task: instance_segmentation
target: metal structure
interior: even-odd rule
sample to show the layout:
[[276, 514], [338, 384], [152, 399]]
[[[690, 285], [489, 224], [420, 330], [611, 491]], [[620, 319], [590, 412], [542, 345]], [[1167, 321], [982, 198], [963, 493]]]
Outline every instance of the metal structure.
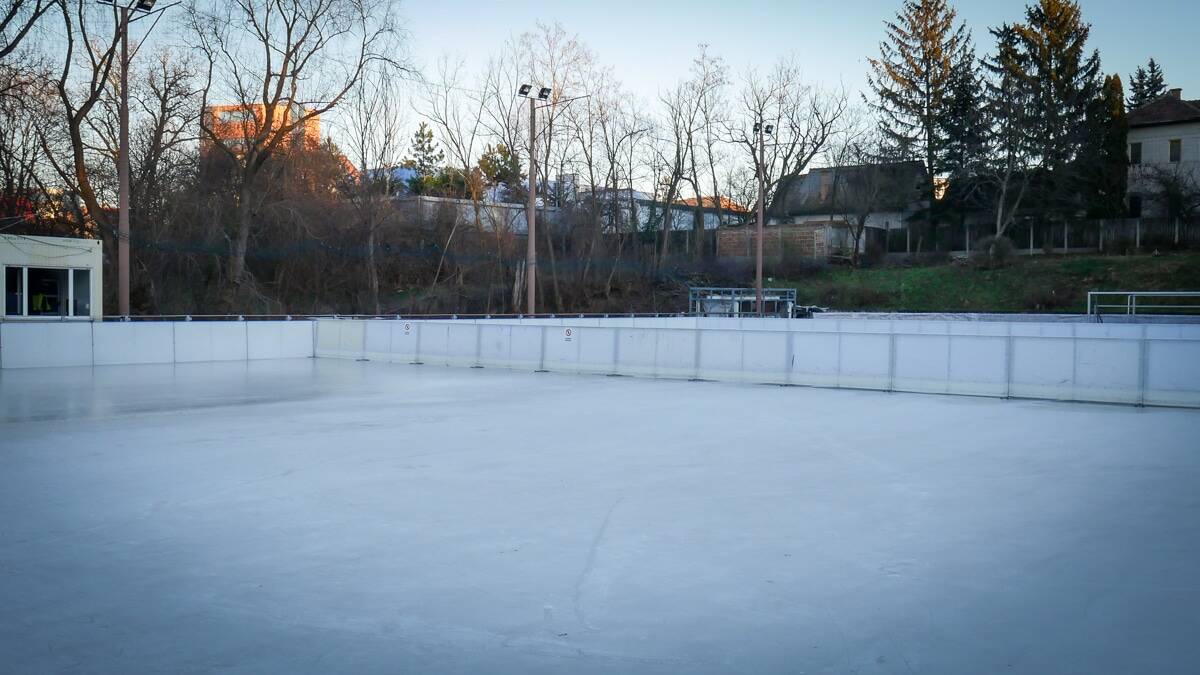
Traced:
[[765, 158], [765, 136], [774, 133], [774, 124], [764, 124], [760, 121], [754, 124], [753, 129], [758, 141], [758, 156], [756, 157], [757, 189], [756, 226], [756, 275], [755, 279], [756, 301], [756, 312], [760, 315], [766, 315], [765, 303], [766, 299], [763, 284], [763, 248], [765, 209], [765, 198], [766, 194], [764, 168]]
[[697, 316], [766, 316], [793, 317], [796, 313], [796, 289], [783, 289], [700, 287], [689, 287], [689, 314]]
[[[1087, 299], [1087, 314], [1099, 316], [1106, 310], [1117, 310], [1117, 314], [1135, 315], [1141, 312], [1169, 310], [1173, 311], [1186, 310], [1193, 312], [1200, 312], [1200, 291], [1089, 291]], [[1192, 304], [1167, 304], [1155, 301], [1155, 299], [1177, 300], [1192, 298]], [[1120, 299], [1120, 302], [1103, 302], [1107, 299]], [[1152, 302], [1142, 302], [1139, 306], [1139, 299], [1149, 300]]]
[[120, 315], [130, 315], [130, 194], [128, 73], [132, 55], [129, 51], [129, 30], [130, 24], [143, 18], [154, 16], [155, 20], [147, 32], [152, 31], [164, 11], [178, 3], [154, 9], [156, 0], [98, 0], [99, 4], [111, 5], [116, 16], [120, 45], [118, 115], [119, 119], [117, 168], [118, 172], [118, 234], [117, 238], [118, 286], [118, 305]]

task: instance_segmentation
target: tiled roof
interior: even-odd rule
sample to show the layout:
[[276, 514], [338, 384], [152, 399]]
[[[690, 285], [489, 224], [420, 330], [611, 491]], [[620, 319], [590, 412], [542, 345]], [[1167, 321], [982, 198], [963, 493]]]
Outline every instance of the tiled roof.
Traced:
[[1200, 121], [1200, 100], [1184, 100], [1168, 94], [1157, 99], [1130, 112], [1127, 119], [1129, 127], [1139, 127]]

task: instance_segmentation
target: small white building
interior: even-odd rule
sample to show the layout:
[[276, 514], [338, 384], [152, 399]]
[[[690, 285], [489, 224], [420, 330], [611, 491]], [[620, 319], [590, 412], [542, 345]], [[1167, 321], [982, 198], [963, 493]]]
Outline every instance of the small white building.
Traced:
[[1172, 89], [1163, 96], [1130, 112], [1128, 116], [1129, 171], [1128, 202], [1130, 217], [1168, 217], [1176, 215], [1168, 212], [1169, 207], [1164, 198], [1164, 185], [1173, 185], [1177, 189], [1188, 191], [1200, 191], [1200, 100], [1184, 100], [1180, 89]]
[[0, 295], [4, 297], [3, 320], [22, 319], [36, 320], [59, 319], [100, 319], [103, 313], [102, 272], [103, 259], [102, 242], [98, 240], [54, 237], [0, 234], [0, 265], [4, 268], [0, 280]]

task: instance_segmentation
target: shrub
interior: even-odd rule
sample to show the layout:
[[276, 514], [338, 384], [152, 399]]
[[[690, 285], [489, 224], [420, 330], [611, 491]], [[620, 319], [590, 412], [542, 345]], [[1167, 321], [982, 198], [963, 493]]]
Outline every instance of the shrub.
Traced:
[[1008, 265], [1015, 259], [1016, 251], [1014, 244], [1010, 239], [1002, 236], [989, 236], [979, 240], [977, 249], [972, 252], [972, 263], [978, 266], [989, 269], [1004, 267]]

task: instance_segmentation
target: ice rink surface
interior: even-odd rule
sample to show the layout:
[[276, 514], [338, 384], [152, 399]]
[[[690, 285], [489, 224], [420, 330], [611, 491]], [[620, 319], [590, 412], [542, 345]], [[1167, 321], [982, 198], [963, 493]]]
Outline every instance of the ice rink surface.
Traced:
[[7, 371], [0, 372], [0, 663], [4, 672], [134, 673], [1194, 673], [1200, 671], [1200, 411], [443, 368], [312, 359], [294, 361]]

